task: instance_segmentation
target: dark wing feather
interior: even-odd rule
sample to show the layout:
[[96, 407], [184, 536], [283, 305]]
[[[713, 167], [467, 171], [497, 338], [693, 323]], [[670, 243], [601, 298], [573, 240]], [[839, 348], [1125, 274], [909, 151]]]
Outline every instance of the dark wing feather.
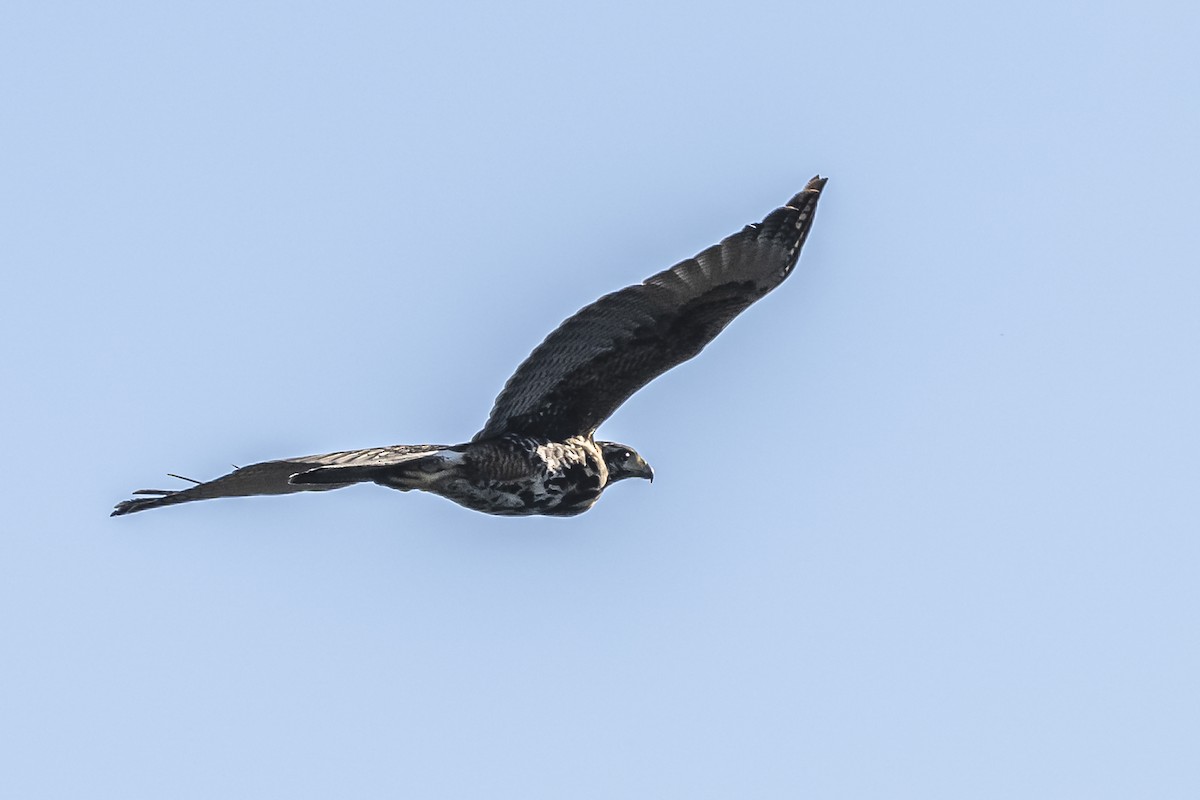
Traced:
[[605, 296], [565, 321], [523, 362], [501, 392], [483, 429], [474, 438], [475, 442], [510, 432], [561, 440], [574, 435], [590, 434], [636, 391], [667, 370], [697, 355], [732, 319], [779, 284], [793, 271], [811, 224], [825, 180], [817, 176], [785, 206], [697, 255], [637, 284]]
[[[178, 491], [154, 490], [139, 490], [133, 494], [160, 495], [123, 501], [116, 506], [112, 517], [149, 509], [192, 501], [228, 497], [283, 494], [334, 489], [371, 479], [363, 469], [391, 466], [415, 459], [444, 448], [438, 445], [399, 445], [270, 461], [249, 465], [219, 478]], [[317, 468], [323, 472], [320, 484], [291, 480], [295, 476]], [[330, 479], [334, 474], [345, 477], [336, 481]]]

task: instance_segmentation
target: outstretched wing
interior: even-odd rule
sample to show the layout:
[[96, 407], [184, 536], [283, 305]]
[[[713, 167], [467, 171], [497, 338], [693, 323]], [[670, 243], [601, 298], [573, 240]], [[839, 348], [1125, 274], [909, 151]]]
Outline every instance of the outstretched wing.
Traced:
[[523, 362], [501, 392], [483, 429], [474, 438], [474, 442], [510, 432], [561, 440], [575, 435], [590, 434], [636, 391], [667, 370], [697, 355], [732, 319], [779, 284], [792, 272], [811, 226], [818, 201], [826, 180], [817, 176], [782, 208], [695, 256], [637, 284], [605, 296], [565, 321]]
[[[248, 465], [222, 477], [177, 491], [143, 489], [133, 493], [140, 495], [155, 495], [123, 501], [116, 506], [112, 517], [149, 509], [192, 501], [228, 497], [285, 494], [296, 492], [330, 490], [372, 479], [370, 469], [391, 466], [417, 459], [443, 449], [441, 445], [399, 445], [270, 461]], [[311, 470], [320, 470], [320, 479], [309, 483], [303, 475]]]

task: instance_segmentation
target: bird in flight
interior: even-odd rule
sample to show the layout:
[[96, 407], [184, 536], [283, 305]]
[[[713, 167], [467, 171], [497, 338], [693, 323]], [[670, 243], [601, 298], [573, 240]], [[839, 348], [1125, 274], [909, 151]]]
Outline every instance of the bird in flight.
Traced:
[[631, 446], [593, 439], [596, 428], [634, 393], [667, 370], [697, 355], [731, 320], [786, 279], [796, 266], [826, 180], [818, 176], [783, 206], [703, 252], [641, 282], [604, 296], [564, 321], [520, 365], [500, 393], [484, 426], [468, 443], [453, 445], [400, 445], [268, 461], [239, 468], [224, 476], [177, 491], [144, 489], [115, 507], [114, 516], [204, 499], [330, 490], [366, 481], [403, 491], [420, 490], [437, 494], [473, 510], [500, 515], [576, 515], [589, 509], [609, 485], [627, 478], [653, 479], [653, 470]]

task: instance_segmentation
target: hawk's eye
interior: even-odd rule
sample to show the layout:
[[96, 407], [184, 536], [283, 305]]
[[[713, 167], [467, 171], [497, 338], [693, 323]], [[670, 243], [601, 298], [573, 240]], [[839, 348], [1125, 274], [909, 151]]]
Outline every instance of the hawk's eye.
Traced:
[[628, 460], [632, 458], [632, 453], [629, 451], [624, 451], [622, 454], [622, 459], [624, 460]]

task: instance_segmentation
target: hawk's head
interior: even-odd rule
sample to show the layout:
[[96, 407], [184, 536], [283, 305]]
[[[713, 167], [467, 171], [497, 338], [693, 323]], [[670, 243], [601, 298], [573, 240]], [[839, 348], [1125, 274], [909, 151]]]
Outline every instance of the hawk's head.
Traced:
[[609, 472], [608, 483], [632, 477], [644, 478], [653, 481], [653, 471], [649, 464], [632, 448], [623, 444], [601, 441], [597, 443], [600, 447]]

